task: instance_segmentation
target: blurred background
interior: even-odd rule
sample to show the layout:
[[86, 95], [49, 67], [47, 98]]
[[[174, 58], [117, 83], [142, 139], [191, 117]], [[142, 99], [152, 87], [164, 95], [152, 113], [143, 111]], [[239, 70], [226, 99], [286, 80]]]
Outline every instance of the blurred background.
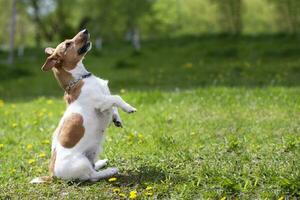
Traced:
[[129, 90], [177, 90], [216, 86], [227, 87], [235, 87], [298, 86], [300, 82], [299, 38], [300, 28], [300, 1], [296, 0], [120, 0], [116, 1], [106, 0], [0, 0], [0, 98], [7, 99], [30, 98], [38, 96], [57, 96], [63, 93], [50, 73], [43, 73], [40, 69], [45, 59], [44, 48], [50, 46], [54, 47], [64, 39], [73, 37], [80, 29], [87, 28], [91, 34], [93, 49], [86, 57], [85, 63], [88, 70], [101, 77], [110, 80], [110, 86], [114, 92]]

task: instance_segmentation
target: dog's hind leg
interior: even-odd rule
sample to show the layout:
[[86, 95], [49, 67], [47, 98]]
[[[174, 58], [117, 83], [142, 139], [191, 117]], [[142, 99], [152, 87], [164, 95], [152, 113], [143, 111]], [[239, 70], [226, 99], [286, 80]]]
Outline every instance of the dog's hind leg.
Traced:
[[89, 160], [86, 156], [82, 155], [73, 155], [66, 158], [63, 160], [59, 160], [59, 158], [56, 162], [55, 171], [55, 176], [62, 179], [67, 180], [75, 180], [77, 179], [82, 181], [89, 180], [92, 174], [96, 172], [94, 168]]
[[116, 174], [117, 174], [119, 170], [117, 169], [119, 168], [110, 167], [112, 168], [108, 168], [104, 170], [96, 172], [91, 175], [89, 180], [93, 182], [95, 182], [101, 179], [103, 179], [111, 177]]
[[95, 170], [98, 170], [106, 166], [108, 161], [108, 159], [103, 159], [105, 160], [98, 160], [95, 164], [94, 166]]

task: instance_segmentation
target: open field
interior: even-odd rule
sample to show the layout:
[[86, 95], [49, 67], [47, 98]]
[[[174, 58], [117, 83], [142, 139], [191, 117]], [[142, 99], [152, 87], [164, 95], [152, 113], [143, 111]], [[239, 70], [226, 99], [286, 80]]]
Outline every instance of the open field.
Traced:
[[[137, 108], [138, 112], [132, 116], [121, 112], [125, 127], [121, 129], [111, 126], [108, 130], [102, 158], [109, 158], [109, 166], [116, 166], [120, 168], [120, 174], [113, 183], [106, 180], [94, 184], [84, 183], [68, 183], [58, 180], [49, 185], [30, 185], [28, 181], [37, 176], [47, 175], [51, 136], [64, 110], [65, 105], [61, 97], [62, 93], [51, 73], [44, 73], [39, 70], [45, 58], [43, 54], [33, 50], [25, 58], [17, 61], [18, 70], [3, 70], [0, 75], [0, 119], [0, 199], [7, 197], [31, 199], [39, 198], [76, 199], [113, 199], [124, 198], [114, 189], [118, 188], [128, 199], [130, 191], [137, 190], [138, 198], [177, 199], [220, 199], [224, 197], [242, 199], [273, 199], [283, 197], [300, 197], [300, 116], [300, 78], [299, 39], [280, 37], [241, 38], [237, 39], [217, 37], [186, 38], [148, 42], [144, 44], [145, 48], [141, 55], [133, 55], [125, 45], [118, 49], [112, 45], [99, 54], [88, 55], [85, 63], [90, 71], [110, 81], [110, 85], [114, 93], [119, 93], [127, 101]], [[147, 186], [154, 188], [147, 192], [150, 197], [145, 196]]]
[[[107, 44], [101, 53], [91, 52], [84, 62], [89, 70], [99, 76], [110, 81], [110, 86], [114, 92], [118, 92], [122, 89], [131, 90], [161, 90], [188, 89], [213, 86], [238, 87], [251, 87], [280, 86], [291, 87], [300, 85], [300, 46], [300, 38], [293, 38], [281, 36], [242, 37], [240, 38], [216, 36], [187, 37], [144, 42], [141, 55], [134, 54], [129, 44]], [[44, 50], [27, 49], [25, 53], [25, 57], [16, 61], [16, 69], [6, 70], [4, 64], [0, 65], [3, 69], [0, 73], [0, 97], [14, 100], [42, 96], [61, 96], [62, 92], [51, 73], [43, 73], [40, 69], [45, 60]], [[0, 58], [5, 60], [6, 53], [1, 52]]]

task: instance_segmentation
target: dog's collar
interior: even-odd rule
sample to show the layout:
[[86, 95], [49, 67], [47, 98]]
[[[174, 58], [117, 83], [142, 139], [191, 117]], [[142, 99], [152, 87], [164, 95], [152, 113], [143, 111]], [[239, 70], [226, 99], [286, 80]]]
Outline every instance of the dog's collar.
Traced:
[[66, 89], [65, 89], [68, 94], [69, 92], [73, 86], [74, 86], [81, 80], [89, 77], [93, 74], [92, 73], [89, 73], [82, 75], [80, 78], [71, 80], [66, 87]]

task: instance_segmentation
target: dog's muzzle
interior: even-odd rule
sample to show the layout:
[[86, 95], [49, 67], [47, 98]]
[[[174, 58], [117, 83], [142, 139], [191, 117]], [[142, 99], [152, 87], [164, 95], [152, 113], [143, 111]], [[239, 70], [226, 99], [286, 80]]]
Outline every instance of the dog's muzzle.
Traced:
[[78, 50], [78, 54], [80, 55], [86, 53], [89, 49], [90, 51], [91, 44], [91, 43], [92, 42], [88, 41]]

